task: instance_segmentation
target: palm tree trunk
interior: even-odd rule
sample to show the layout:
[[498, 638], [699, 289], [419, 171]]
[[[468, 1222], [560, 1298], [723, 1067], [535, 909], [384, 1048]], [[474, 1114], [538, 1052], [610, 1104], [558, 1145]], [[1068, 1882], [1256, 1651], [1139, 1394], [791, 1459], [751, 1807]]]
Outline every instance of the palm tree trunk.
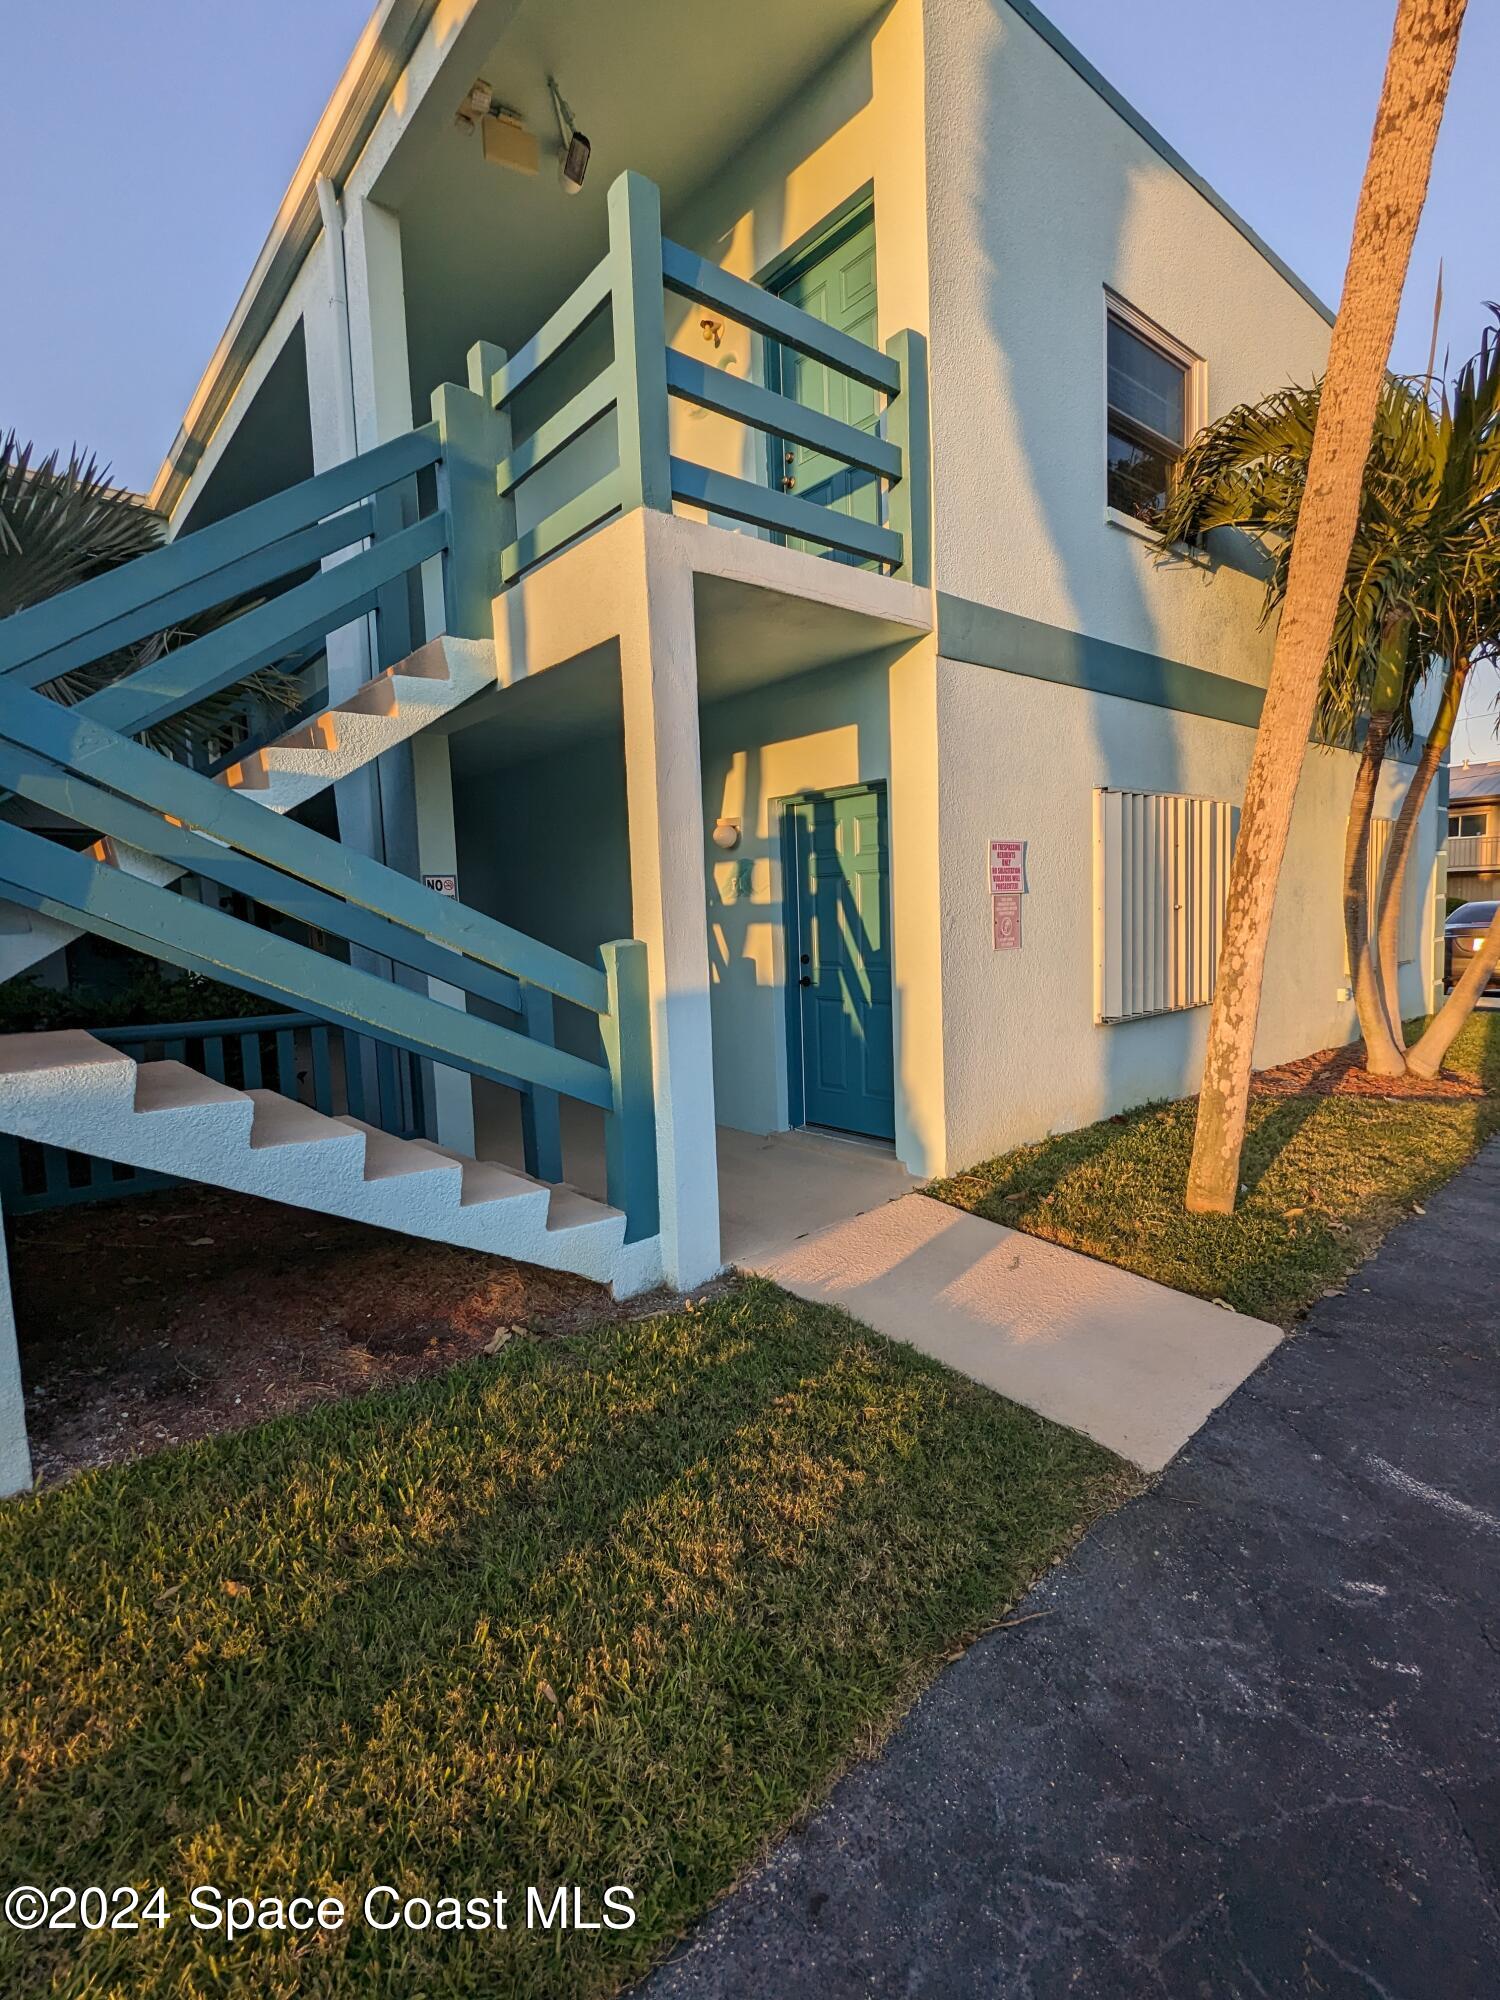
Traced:
[[1400, 925], [1405, 876], [1424, 805], [1435, 774], [1450, 743], [1470, 665], [1468, 657], [1460, 656], [1450, 665], [1434, 722], [1407, 790], [1386, 853], [1376, 911], [1377, 958], [1381, 970], [1386, 1014], [1397, 1047], [1404, 1049], [1399, 992]]
[[1343, 908], [1347, 958], [1361, 1032], [1364, 1039], [1367, 1069], [1378, 1075], [1400, 1074], [1405, 1067], [1403, 1054], [1396, 1044], [1387, 1014], [1377, 968], [1370, 947], [1369, 849], [1376, 790], [1395, 716], [1393, 708], [1375, 707], [1372, 711], [1352, 793], [1346, 832], [1343, 867]]
[[1354, 227], [1343, 293], [1333, 333], [1272, 667], [1246, 788], [1234, 858], [1186, 1201], [1189, 1211], [1230, 1213], [1234, 1208], [1269, 930], [1297, 789], [1358, 513], [1363, 473], [1413, 241], [1425, 196], [1466, 0], [1400, 0]]
[[1500, 959], [1500, 910], [1497, 910], [1478, 951], [1407, 1059], [1408, 1070], [1417, 1076], [1431, 1078], [1437, 1075], [1448, 1049], [1476, 1005]]

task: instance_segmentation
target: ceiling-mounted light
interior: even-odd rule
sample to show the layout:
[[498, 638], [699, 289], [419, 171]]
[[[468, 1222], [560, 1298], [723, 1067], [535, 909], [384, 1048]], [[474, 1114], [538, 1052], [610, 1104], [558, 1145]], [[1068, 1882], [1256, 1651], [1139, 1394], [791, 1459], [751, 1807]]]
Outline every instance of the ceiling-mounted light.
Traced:
[[519, 113], [497, 103], [492, 114], [481, 120], [483, 152], [485, 161], [533, 176], [539, 171], [540, 149], [538, 138], [529, 131]]
[[480, 77], [473, 82], [455, 114], [455, 123], [459, 128], [474, 129], [490, 111], [493, 99], [492, 87], [486, 78]]
[[473, 82], [456, 112], [455, 123], [461, 129], [479, 129], [481, 136], [483, 157], [488, 162], [530, 175], [538, 173], [540, 161], [540, 146], [537, 138], [526, 126], [521, 114], [496, 101], [489, 80], [479, 77]]
[[565, 193], [573, 195], [581, 191], [591, 155], [590, 141], [578, 128], [571, 109], [561, 95], [555, 80], [549, 76], [547, 82], [558, 124], [560, 139], [560, 180]]

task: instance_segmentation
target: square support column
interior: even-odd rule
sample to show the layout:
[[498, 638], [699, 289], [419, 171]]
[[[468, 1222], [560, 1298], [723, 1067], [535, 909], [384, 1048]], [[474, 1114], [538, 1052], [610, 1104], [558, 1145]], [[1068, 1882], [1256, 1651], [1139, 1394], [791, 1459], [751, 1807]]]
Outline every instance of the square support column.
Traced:
[[688, 563], [670, 547], [671, 519], [643, 507], [619, 525], [625, 563], [616, 571], [632, 898], [632, 932], [647, 946], [663, 1264], [667, 1281], [684, 1289], [707, 1280], [721, 1268], [702, 818], [701, 767], [693, 580]]
[[[350, 348], [342, 237], [325, 230], [313, 255], [318, 268], [304, 315], [310, 419], [314, 473], [320, 473], [357, 455]], [[341, 841], [355, 851], [383, 860], [385, 856], [377, 775], [371, 766], [336, 783], [334, 794]], [[327, 643], [328, 697], [332, 706], [351, 698], [371, 676], [373, 665], [368, 619], [362, 618], [329, 635]], [[325, 570], [359, 552], [357, 548], [324, 558]]]
[[23, 1388], [19, 1364], [16, 1328], [3, 1227], [0, 1225], [0, 1497], [29, 1491], [34, 1481], [26, 1429]]
[[925, 1178], [947, 1171], [941, 909], [938, 661], [935, 638], [927, 637], [914, 644], [889, 669], [891, 860], [891, 891], [895, 981], [893, 1029], [897, 1064], [896, 1143], [897, 1155], [912, 1174]]
[[[410, 745], [414, 778], [418, 864], [422, 875], [458, 875], [449, 739], [430, 730], [414, 736]], [[423, 1064], [427, 1088], [431, 1091], [428, 1129], [441, 1144], [471, 1157], [476, 1149], [472, 1078], [465, 1072], [434, 1064]], [[431, 998], [464, 1011], [468, 1002], [463, 991], [430, 976], [425, 984]]]

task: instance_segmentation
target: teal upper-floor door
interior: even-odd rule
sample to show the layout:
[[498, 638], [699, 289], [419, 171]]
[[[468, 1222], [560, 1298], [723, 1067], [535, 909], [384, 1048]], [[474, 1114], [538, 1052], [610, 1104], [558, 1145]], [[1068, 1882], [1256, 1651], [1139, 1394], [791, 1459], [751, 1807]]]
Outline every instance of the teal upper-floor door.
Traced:
[[[799, 264], [769, 288], [816, 319], [870, 346], [878, 346], [874, 210], [866, 206], [844, 222], [808, 261]], [[880, 482], [869, 470], [851, 467], [794, 441], [771, 438], [771, 482], [803, 499], [822, 504], [878, 526], [880, 518]], [[767, 386], [825, 414], [871, 433], [877, 428], [881, 401], [876, 391], [791, 348], [775, 343], [767, 345]], [[858, 564], [858, 557], [836, 552], [836, 560]]]
[[885, 787], [871, 786], [789, 800], [785, 806], [789, 910], [790, 1008], [793, 1120], [886, 1139], [894, 1136], [892, 971], [889, 935], [888, 844]]

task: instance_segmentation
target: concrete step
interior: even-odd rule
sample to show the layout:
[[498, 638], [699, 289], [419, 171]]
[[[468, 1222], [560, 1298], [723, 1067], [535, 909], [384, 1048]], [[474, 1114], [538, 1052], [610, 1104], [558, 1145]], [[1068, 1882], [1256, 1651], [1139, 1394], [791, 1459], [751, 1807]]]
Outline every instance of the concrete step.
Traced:
[[493, 679], [493, 648], [488, 643], [439, 638], [368, 681], [352, 695], [223, 772], [218, 781], [236, 789], [270, 790], [279, 771], [305, 780], [317, 775], [319, 759], [338, 759], [343, 776], [343, 762], [352, 752], [363, 762], [448, 710]]
[[244, 1094], [175, 1060], [161, 1060], [137, 1064], [134, 1109], [138, 1113], [178, 1110], [216, 1104], [243, 1104]]
[[[552, 1194], [549, 1185], [532, 1179], [520, 1171], [492, 1162], [477, 1160], [425, 1138], [415, 1138], [401, 1143], [456, 1166], [461, 1170], [461, 1205], [467, 1207], [539, 1193]], [[347, 1117], [344, 1122], [357, 1125], [361, 1122]], [[361, 1127], [368, 1131], [375, 1128]]]
[[276, 1092], [263, 1089], [253, 1089], [240, 1094], [248, 1098], [255, 1107], [250, 1143], [253, 1148], [315, 1144], [344, 1139], [349, 1135], [347, 1129], [337, 1120]]
[[402, 1140], [347, 1116], [329, 1116], [266, 1089], [240, 1091], [171, 1060], [140, 1064], [79, 1030], [0, 1038], [0, 1129], [22, 1138], [435, 1240], [568, 1271], [614, 1286], [623, 1295], [656, 1281], [658, 1267], [652, 1245], [624, 1246], [624, 1216], [568, 1186], [551, 1187], [496, 1163], [478, 1161], [422, 1139]]
[[623, 1212], [586, 1195], [566, 1183], [550, 1184], [535, 1181], [520, 1171], [495, 1162], [474, 1160], [428, 1140], [410, 1141], [463, 1166], [463, 1202], [466, 1206], [509, 1198], [520, 1192], [546, 1191], [550, 1197], [547, 1222], [549, 1230], [584, 1227], [603, 1221], [624, 1222]]
[[585, 1195], [566, 1183], [553, 1185], [547, 1226], [552, 1231], [576, 1228], [589, 1222], [610, 1219], [618, 1220], [623, 1225], [625, 1219], [622, 1212]]
[[82, 1030], [62, 1030], [48, 1032], [18, 1033], [0, 1037], [0, 1078], [13, 1078], [47, 1072], [134, 1066], [130, 1058]]

